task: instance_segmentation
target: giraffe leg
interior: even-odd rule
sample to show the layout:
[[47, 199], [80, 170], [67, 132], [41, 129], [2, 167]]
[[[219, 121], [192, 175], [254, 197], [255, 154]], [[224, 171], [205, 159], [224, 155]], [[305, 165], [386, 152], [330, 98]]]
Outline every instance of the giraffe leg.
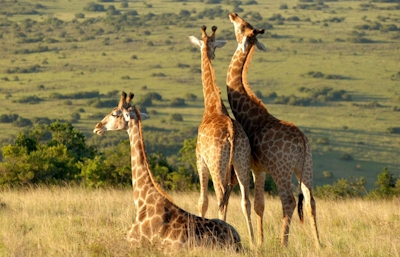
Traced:
[[197, 157], [197, 165], [200, 183], [200, 196], [198, 204], [199, 215], [204, 218], [208, 208], [208, 189], [209, 171], [204, 161], [201, 157]]
[[300, 161], [295, 170], [297, 179], [301, 182], [300, 188], [304, 198], [306, 212], [310, 215], [311, 221], [312, 231], [314, 238], [314, 242], [317, 249], [320, 248], [320, 243], [318, 230], [317, 226], [316, 215], [316, 204], [312, 192], [312, 185], [313, 175], [312, 162], [311, 153], [308, 147], [306, 154], [305, 164], [303, 168]]
[[296, 206], [296, 202], [292, 192], [291, 185], [291, 181], [288, 177], [288, 179], [280, 180], [275, 180], [276, 182], [280, 198], [282, 203], [283, 213], [282, 225], [281, 244], [283, 246], [287, 246], [288, 242], [289, 233], [291, 220]]
[[254, 208], [256, 215], [257, 219], [258, 241], [258, 245], [261, 245], [263, 241], [264, 237], [263, 236], [263, 215], [265, 206], [264, 195], [264, 186], [266, 174], [265, 172], [257, 171], [253, 170], [254, 188]]
[[249, 177], [250, 165], [247, 165], [247, 169], [238, 164], [237, 165], [234, 161], [236, 177], [238, 178], [238, 180], [242, 196], [241, 203], [242, 211], [246, 219], [247, 224], [248, 228], [248, 232], [250, 236], [251, 243], [254, 244], [254, 234], [251, 219], [251, 212], [250, 191], [250, 186]]
[[[218, 155], [222, 157], [216, 160], [215, 161], [213, 167], [210, 169], [213, 179], [214, 188], [219, 208], [219, 219], [226, 221], [227, 210], [229, 197], [229, 185], [228, 185], [231, 181], [231, 177], [232, 175], [231, 170], [231, 166], [229, 165], [230, 147], [230, 142], [225, 142], [227, 143], [223, 144]], [[224, 193], [227, 192], [227, 195]]]
[[316, 248], [320, 248], [319, 234], [318, 231], [316, 219], [316, 205], [311, 189], [311, 187], [303, 183], [301, 185], [301, 189], [304, 196], [305, 203], [306, 209], [307, 207], [307, 212], [310, 216], [311, 220], [311, 224], [315, 241], [315, 244]]

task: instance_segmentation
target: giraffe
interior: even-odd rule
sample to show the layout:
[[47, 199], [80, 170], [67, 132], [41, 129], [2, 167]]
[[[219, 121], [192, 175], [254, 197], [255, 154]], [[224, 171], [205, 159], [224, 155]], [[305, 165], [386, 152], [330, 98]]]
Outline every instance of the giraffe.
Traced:
[[216, 82], [214, 70], [211, 61], [215, 56], [214, 52], [217, 47], [221, 48], [225, 45], [226, 41], [215, 41], [216, 26], [212, 26], [212, 33], [208, 36], [206, 32], [206, 26], [202, 26], [202, 36], [201, 40], [193, 36], [189, 37], [191, 43], [200, 47], [201, 53], [201, 59], [202, 79], [205, 109], [202, 120], [198, 130], [198, 136], [196, 148], [197, 165], [200, 181], [200, 186], [199, 213], [203, 218], [208, 208], [208, 195], [207, 197], [209, 175], [211, 174], [217, 199], [219, 206], [219, 218], [225, 221], [229, 195], [235, 183], [239, 183], [242, 196], [241, 203], [242, 210], [246, 220], [251, 243], [254, 241], [254, 236], [251, 221], [251, 203], [249, 198], [250, 192], [250, 159], [251, 151], [248, 138], [240, 124], [236, 121], [231, 119], [225, 106], [222, 101], [219, 88]]
[[118, 105], [95, 126], [94, 133], [101, 135], [108, 131], [112, 131], [127, 130], [130, 139], [132, 179], [134, 204], [136, 208], [136, 216], [134, 224], [128, 233], [128, 240], [134, 245], [139, 246], [146, 243], [160, 245], [163, 250], [178, 250], [186, 247], [188, 248], [197, 246], [220, 247], [232, 248], [238, 251], [242, 248], [239, 234], [230, 224], [218, 219], [207, 219], [197, 216], [185, 211], [173, 203], [172, 199], [162, 190], [155, 180], [149, 167], [144, 142], [142, 127], [142, 119], [147, 118], [147, 115], [141, 113], [130, 103], [133, 97], [131, 92], [127, 98], [127, 94], [123, 91]]
[[320, 246], [319, 238], [316, 220], [316, 204], [312, 192], [312, 159], [311, 150], [307, 139], [303, 132], [292, 123], [278, 119], [271, 115], [260, 99], [253, 93], [247, 81], [247, 75], [251, 60], [254, 53], [255, 47], [265, 51], [265, 46], [257, 40], [257, 35], [264, 33], [264, 29], [255, 29], [235, 13], [230, 13], [229, 17], [234, 26], [235, 34], [238, 46], [231, 60], [228, 70], [226, 79], [228, 98], [232, 111], [236, 119], [243, 127], [250, 141], [252, 151], [251, 164], [254, 179], [255, 189], [254, 209], [256, 213], [259, 243], [263, 242], [263, 234], [264, 190], [264, 184], [266, 172], [270, 174], [276, 184], [282, 205], [283, 213], [281, 239], [281, 245], [287, 246], [290, 224], [296, 203], [291, 186], [291, 179], [294, 172], [299, 182], [301, 191], [299, 195], [298, 212], [301, 222], [303, 222], [303, 198], [307, 209], [312, 221], [312, 229], [316, 247]]

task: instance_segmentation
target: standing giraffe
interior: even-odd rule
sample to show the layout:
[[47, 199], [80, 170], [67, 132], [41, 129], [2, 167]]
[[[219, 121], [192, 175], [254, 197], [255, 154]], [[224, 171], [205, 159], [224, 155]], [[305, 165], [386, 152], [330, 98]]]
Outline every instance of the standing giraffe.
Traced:
[[136, 208], [136, 216], [134, 224], [128, 234], [128, 240], [135, 244], [148, 242], [152, 244], [160, 243], [165, 250], [172, 250], [187, 247], [201, 246], [218, 247], [231, 247], [238, 251], [241, 247], [240, 237], [236, 230], [229, 224], [219, 219], [207, 219], [199, 217], [185, 211], [173, 203], [171, 199], [160, 187], [156, 182], [149, 167], [145, 150], [141, 119], [142, 116], [136, 108], [130, 104], [133, 94], [127, 95], [124, 91], [121, 96], [119, 104], [101, 121], [95, 126], [94, 133], [101, 135], [108, 131], [127, 130], [129, 136], [131, 149], [131, 161], [134, 204]]
[[299, 196], [298, 211], [301, 222], [303, 218], [302, 202], [304, 197], [306, 209], [311, 217], [316, 247], [320, 246], [316, 218], [316, 205], [312, 193], [312, 159], [311, 150], [306, 136], [292, 123], [280, 120], [271, 115], [261, 101], [255, 96], [247, 82], [247, 74], [256, 45], [260, 50], [266, 50], [265, 46], [257, 40], [256, 35], [264, 33], [263, 29], [255, 29], [235, 13], [230, 13], [229, 17], [234, 26], [238, 47], [231, 60], [226, 79], [229, 103], [236, 119], [243, 127], [250, 141], [252, 152], [252, 165], [255, 187], [254, 207], [257, 218], [259, 244], [263, 241], [264, 190], [265, 173], [269, 172], [277, 186], [283, 209], [281, 244], [287, 247], [290, 223], [296, 204], [291, 185], [291, 180], [294, 172], [298, 180], [302, 192]]
[[[199, 213], [203, 218], [208, 208], [208, 185], [209, 175], [211, 174], [217, 199], [219, 206], [219, 218], [225, 221], [229, 195], [235, 183], [239, 183], [242, 195], [241, 206], [246, 219], [251, 242], [255, 241], [251, 221], [251, 203], [249, 199], [250, 175], [250, 161], [251, 151], [248, 138], [240, 124], [236, 121], [231, 119], [225, 106], [222, 101], [219, 88], [216, 82], [214, 70], [211, 61], [215, 56], [214, 50], [218, 47], [223, 47], [227, 41], [215, 41], [216, 26], [212, 26], [212, 32], [208, 37], [206, 33], [206, 26], [202, 26], [202, 36], [201, 40], [193, 36], [189, 37], [191, 43], [200, 47], [201, 53], [201, 62], [203, 91], [205, 108], [202, 120], [198, 130], [198, 136], [196, 148], [197, 165], [200, 181], [200, 186]], [[233, 173], [232, 165], [235, 173]]]

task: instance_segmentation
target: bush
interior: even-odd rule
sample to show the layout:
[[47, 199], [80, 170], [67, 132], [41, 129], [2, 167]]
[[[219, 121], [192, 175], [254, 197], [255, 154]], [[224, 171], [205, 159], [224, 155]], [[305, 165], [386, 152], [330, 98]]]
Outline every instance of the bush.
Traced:
[[20, 100], [16, 100], [13, 102], [28, 104], [35, 104], [39, 103], [44, 100], [43, 99], [39, 97], [38, 97], [35, 95], [31, 96], [22, 97]]
[[320, 198], [336, 200], [336, 199], [357, 198], [365, 196], [367, 192], [365, 188], [366, 180], [363, 178], [351, 178], [349, 179], [338, 179], [333, 185], [329, 185], [317, 186], [314, 193], [316, 197], [320, 197]]
[[329, 138], [318, 138], [316, 142], [317, 144], [328, 145], [329, 143]]
[[86, 7], [83, 8], [84, 11], [97, 12], [104, 12], [107, 10], [104, 7], [104, 5], [102, 5], [91, 2], [92, 3], [88, 3]]
[[400, 134], [400, 127], [391, 127], [387, 129], [388, 132], [392, 134]]
[[18, 67], [7, 69], [6, 73], [10, 74], [17, 73], [33, 73], [40, 72], [40, 70], [41, 66], [37, 64], [35, 65], [33, 65], [26, 68], [22, 68]]
[[85, 18], [85, 14], [81, 13], [76, 13], [75, 16], [76, 19], [81, 19]]
[[353, 159], [353, 157], [349, 154], [345, 153], [340, 156], [340, 160], [348, 161], [352, 161]]
[[177, 113], [172, 113], [174, 114], [170, 114], [170, 120], [173, 121], [183, 121], [183, 117], [182, 115]]
[[197, 100], [197, 96], [195, 94], [191, 93], [186, 93], [185, 98], [185, 99], [189, 101], [193, 101]]
[[174, 97], [176, 98], [172, 98], [170, 104], [170, 106], [175, 107], [185, 106], [186, 104], [185, 105], [185, 100], [182, 98]]
[[19, 117], [19, 115], [17, 114], [12, 114], [6, 115], [8, 114], [4, 114], [0, 115], [0, 123], [12, 123], [12, 122], [17, 120]]
[[378, 199], [387, 198], [392, 198], [396, 196], [400, 196], [400, 178], [396, 179], [393, 174], [388, 171], [387, 168], [384, 168], [381, 173], [378, 174], [378, 179], [375, 183], [376, 188], [371, 191], [369, 195], [370, 198], [380, 198]]
[[332, 172], [328, 171], [323, 171], [323, 177], [326, 178], [333, 178], [334, 176]]
[[76, 112], [71, 114], [71, 118], [70, 122], [73, 123], [75, 123], [79, 121], [81, 117], [79, 113]]
[[12, 125], [16, 127], [23, 127], [30, 126], [32, 125], [32, 121], [28, 119], [22, 117], [18, 117], [15, 121], [12, 122]]

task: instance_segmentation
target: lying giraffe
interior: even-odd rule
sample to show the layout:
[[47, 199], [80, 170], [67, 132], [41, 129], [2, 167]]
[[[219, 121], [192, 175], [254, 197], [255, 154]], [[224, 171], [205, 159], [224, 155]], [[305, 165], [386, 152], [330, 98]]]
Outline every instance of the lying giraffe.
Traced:
[[127, 98], [127, 94], [123, 91], [118, 105], [101, 121], [95, 126], [94, 133], [101, 135], [108, 131], [115, 131], [126, 130], [129, 136], [131, 149], [131, 160], [133, 192], [134, 204], [137, 212], [134, 224], [128, 234], [128, 240], [136, 246], [140, 246], [142, 243], [161, 244], [160, 247], [164, 250], [177, 250], [185, 247], [190, 248], [195, 246], [232, 248], [237, 251], [242, 249], [240, 237], [236, 230], [230, 224], [218, 219], [207, 219], [199, 217], [185, 211], [173, 203], [172, 199], [162, 190], [155, 180], [149, 167], [145, 150], [142, 126], [142, 117], [146, 118], [146, 115], [142, 114], [130, 103], [133, 97], [131, 92]]
[[288, 242], [289, 228], [293, 213], [296, 206], [296, 201], [293, 195], [291, 180], [294, 172], [296, 176], [302, 192], [299, 197], [298, 210], [301, 221], [303, 220], [302, 203], [304, 197], [306, 207], [311, 218], [316, 247], [320, 245], [316, 219], [316, 206], [312, 191], [312, 182], [313, 174], [311, 150], [307, 139], [303, 132], [292, 123], [280, 120], [271, 115], [260, 99], [253, 93], [247, 81], [247, 73], [256, 47], [262, 50], [266, 50], [265, 46], [257, 40], [257, 35], [265, 32], [261, 29], [255, 29], [235, 13], [230, 13], [229, 17], [234, 26], [235, 34], [238, 45], [237, 49], [233, 56], [228, 70], [226, 79], [229, 103], [236, 119], [243, 127], [250, 141], [252, 152], [252, 166], [255, 183], [255, 193], [254, 208], [257, 218], [259, 244], [263, 239], [263, 235], [264, 189], [265, 173], [269, 172], [277, 186], [283, 209], [281, 244], [286, 246]]
[[[215, 58], [215, 49], [223, 47], [227, 41], [215, 41], [216, 26], [212, 26], [212, 33], [208, 36], [206, 32], [206, 26], [202, 26], [202, 38], [198, 39], [192, 35], [189, 38], [192, 44], [200, 47], [201, 53], [201, 62], [203, 91], [205, 108], [202, 120], [198, 130], [198, 136], [196, 148], [197, 165], [200, 181], [200, 189], [199, 212], [203, 218], [208, 208], [208, 182], [210, 173], [212, 178], [219, 208], [219, 218], [225, 221], [229, 195], [232, 189], [232, 179], [234, 184], [239, 183], [242, 195], [242, 210], [246, 220], [251, 243], [254, 241], [254, 236], [251, 221], [250, 182], [250, 157], [251, 151], [249, 141], [241, 125], [236, 121], [231, 119], [225, 106], [222, 101], [219, 88], [216, 82], [215, 75], [211, 60]], [[232, 165], [234, 169], [234, 174], [232, 171]]]

